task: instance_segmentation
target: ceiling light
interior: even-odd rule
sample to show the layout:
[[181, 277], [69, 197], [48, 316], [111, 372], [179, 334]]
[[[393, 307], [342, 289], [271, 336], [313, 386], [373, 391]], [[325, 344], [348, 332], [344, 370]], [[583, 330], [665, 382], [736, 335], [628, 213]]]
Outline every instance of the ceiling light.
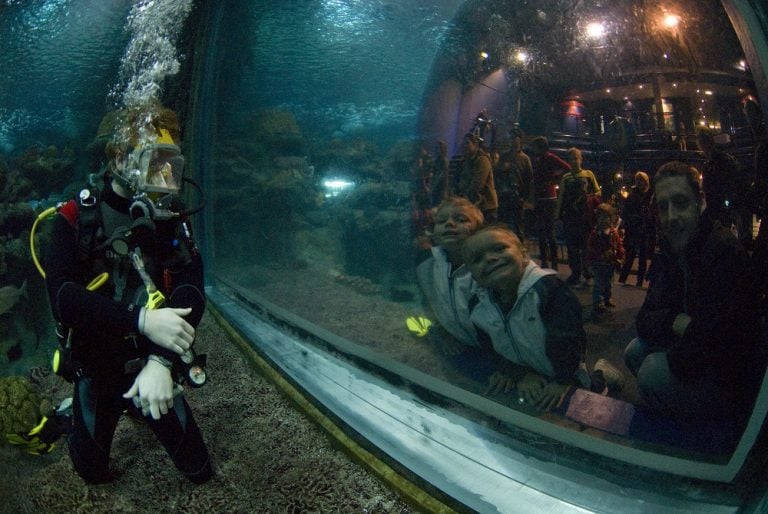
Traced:
[[594, 39], [600, 38], [604, 33], [605, 29], [603, 23], [599, 22], [592, 22], [587, 25], [586, 29], [586, 33], [587, 37]]
[[665, 27], [670, 28], [675, 28], [679, 24], [680, 18], [679, 16], [674, 14], [669, 13], [664, 16], [663, 23]]

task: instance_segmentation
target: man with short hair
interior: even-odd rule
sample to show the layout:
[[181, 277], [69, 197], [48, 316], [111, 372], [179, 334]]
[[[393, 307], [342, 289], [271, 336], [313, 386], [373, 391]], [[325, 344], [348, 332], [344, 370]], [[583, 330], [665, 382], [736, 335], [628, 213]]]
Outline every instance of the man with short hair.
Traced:
[[498, 201], [495, 186], [491, 162], [487, 153], [480, 148], [481, 139], [473, 133], [467, 133], [464, 140], [464, 160], [458, 184], [458, 195], [466, 198], [481, 210], [487, 222], [492, 223], [497, 220]]
[[766, 366], [762, 328], [747, 252], [729, 229], [712, 217], [703, 213], [704, 199], [698, 171], [685, 163], [673, 161], [662, 166], [655, 176], [654, 187], [662, 238], [654, 280], [636, 319], [637, 336], [625, 350], [626, 365], [637, 377], [639, 394], [651, 408], [668, 415], [690, 421], [725, 419], [744, 421], [750, 412]]
[[522, 130], [516, 127], [510, 131], [511, 143], [511, 148], [501, 155], [498, 172], [494, 177], [499, 198], [499, 220], [507, 224], [518, 236], [522, 240], [524, 239], [523, 228], [523, 215], [525, 203], [529, 200], [532, 184], [533, 174], [531, 161], [528, 155], [523, 151], [522, 140], [524, 134]]

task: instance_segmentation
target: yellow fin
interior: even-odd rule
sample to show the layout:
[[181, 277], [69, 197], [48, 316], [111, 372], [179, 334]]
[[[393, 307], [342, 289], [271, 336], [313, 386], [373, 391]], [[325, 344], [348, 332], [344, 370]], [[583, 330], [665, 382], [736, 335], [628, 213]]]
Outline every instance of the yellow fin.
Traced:
[[408, 329], [419, 337], [423, 337], [427, 334], [432, 323], [429, 319], [421, 316], [417, 317], [411, 317], [407, 318], [406, 325]]

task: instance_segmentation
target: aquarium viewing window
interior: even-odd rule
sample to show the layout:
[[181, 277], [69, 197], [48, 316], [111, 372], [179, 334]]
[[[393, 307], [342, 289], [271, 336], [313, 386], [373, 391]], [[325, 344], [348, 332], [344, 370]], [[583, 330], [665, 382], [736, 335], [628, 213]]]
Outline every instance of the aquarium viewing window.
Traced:
[[[705, 126], [719, 132], [719, 142], [745, 166], [751, 166], [756, 143], [754, 125], [765, 118], [764, 108], [755, 119], [744, 113], [768, 103], [768, 13], [763, 5], [745, 0], [580, 2], [432, 1], [311, 3], [221, 2], [205, 7], [204, 54], [196, 64], [198, 100], [191, 135], [190, 166], [208, 191], [210, 208], [203, 213], [209, 295], [221, 318], [249, 340], [258, 354], [341, 424], [351, 428], [393, 460], [401, 473], [419, 475], [440, 493], [464, 503], [484, 488], [469, 476], [454, 480], [433, 477], [440, 465], [416, 451], [425, 439], [466, 456], [474, 454], [466, 432], [476, 438], [477, 463], [504, 469], [513, 452], [559, 468], [541, 490], [565, 502], [592, 509], [609, 508], [564, 485], [597, 477], [607, 490], [632, 483], [631, 494], [660, 506], [671, 496], [682, 511], [700, 501], [729, 507], [752, 500], [747, 473], [765, 469], [761, 456], [768, 403], [768, 381], [764, 379], [746, 423], [726, 422], [691, 431], [667, 418], [644, 416], [636, 385], [623, 363], [622, 350], [635, 334], [634, 318], [647, 289], [615, 287], [621, 305], [607, 324], [586, 323], [588, 369], [603, 359], [624, 371], [623, 389], [609, 397], [573, 387], [550, 412], [540, 412], [505, 395], [487, 396], [484, 375], [447, 358], [419, 332], [429, 329], [414, 273], [429, 234], [428, 210], [436, 201], [424, 193], [423, 162], [435, 158], [440, 140], [450, 170], [461, 166], [462, 140], [472, 130], [490, 147], [509, 148], [511, 130], [524, 129], [523, 145], [544, 134], [557, 155], [578, 147], [601, 185], [604, 198], [625, 197], [637, 170], [652, 172], [666, 161], [679, 158], [699, 167], [705, 159], [696, 143], [695, 128]], [[389, 420], [379, 430], [338, 398], [371, 406]], [[409, 417], [436, 415], [443, 421], [423, 421], [444, 436], [398, 430]], [[528, 249], [538, 262], [536, 238], [528, 237]], [[563, 241], [559, 275], [568, 276]], [[587, 308], [591, 293], [585, 288], [576, 294]], [[495, 445], [505, 448], [492, 465]], [[450, 430], [461, 426], [461, 439]]]

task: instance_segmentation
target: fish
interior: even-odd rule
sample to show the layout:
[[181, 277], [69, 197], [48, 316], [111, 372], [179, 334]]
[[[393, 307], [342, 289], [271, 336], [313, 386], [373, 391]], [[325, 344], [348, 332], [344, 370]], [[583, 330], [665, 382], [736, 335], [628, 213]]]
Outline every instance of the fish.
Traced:
[[22, 297], [27, 298], [27, 280], [25, 279], [20, 289], [15, 286], [11, 285], [0, 288], [0, 316], [8, 312], [19, 302]]

